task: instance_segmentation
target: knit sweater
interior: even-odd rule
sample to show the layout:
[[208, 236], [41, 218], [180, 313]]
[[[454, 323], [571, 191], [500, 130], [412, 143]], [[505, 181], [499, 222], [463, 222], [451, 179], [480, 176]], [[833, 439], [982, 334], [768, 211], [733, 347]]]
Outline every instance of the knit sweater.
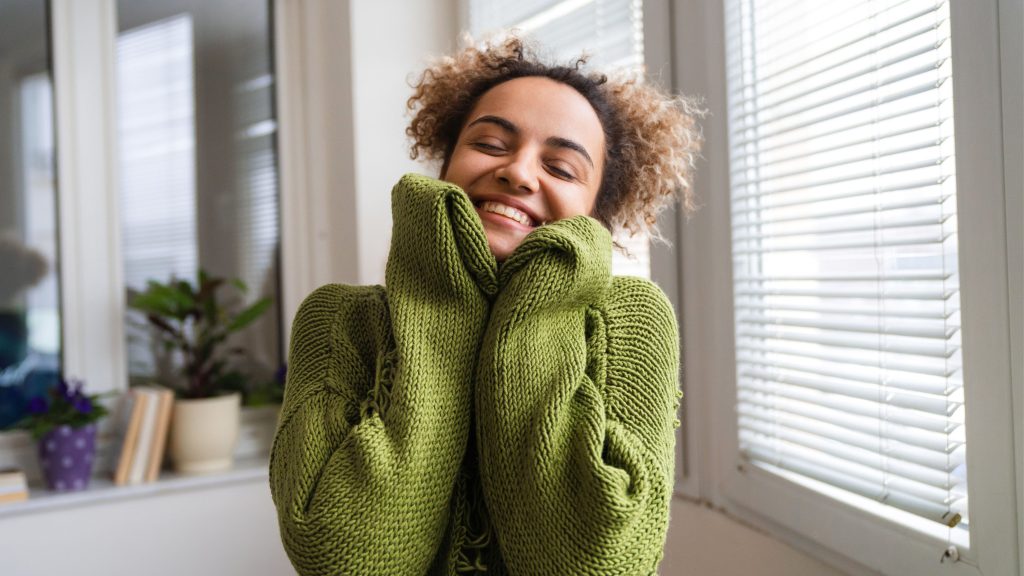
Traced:
[[674, 465], [674, 417], [678, 404], [678, 337], [674, 314], [662, 291], [646, 280], [610, 276], [610, 235], [595, 219], [581, 216], [536, 228], [503, 264], [496, 263], [472, 203], [459, 187], [420, 176], [405, 176], [392, 191], [393, 239], [386, 270], [386, 287], [329, 284], [314, 291], [301, 304], [293, 324], [285, 397], [271, 455], [270, 481], [284, 547], [300, 574], [403, 575], [446, 574], [655, 575], [666, 535]]

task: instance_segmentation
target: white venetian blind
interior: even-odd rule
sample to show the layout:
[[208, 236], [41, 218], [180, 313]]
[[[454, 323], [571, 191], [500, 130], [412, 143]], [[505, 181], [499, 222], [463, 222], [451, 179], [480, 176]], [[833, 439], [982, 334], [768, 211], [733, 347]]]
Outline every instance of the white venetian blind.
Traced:
[[[470, 31], [478, 35], [505, 29], [516, 29], [535, 42], [558, 63], [568, 63], [585, 53], [590, 56], [589, 63], [595, 69], [605, 71], [617, 69], [640, 69], [644, 65], [642, 0], [526, 0], [516, 3], [500, 0], [468, 0]], [[617, 250], [613, 253], [613, 273], [620, 275], [650, 277], [649, 242], [646, 236], [631, 237], [624, 233], [616, 235], [616, 241], [628, 250], [629, 256]]]
[[909, 513], [890, 516], [917, 525], [924, 519], [966, 531], [965, 421], [963, 408], [949, 15], [947, 3], [933, 0], [822, 2], [818, 0], [727, 0], [727, 66], [739, 446], [743, 457], [757, 466], [832, 493], [851, 495], [846, 501], [871, 508], [868, 498]]
[[193, 31], [190, 14], [182, 14], [120, 33], [117, 40], [118, 105], [121, 201], [125, 282], [128, 287], [143, 290], [148, 279], [168, 280], [171, 276], [193, 280], [197, 269], [197, 240], [195, 111]]

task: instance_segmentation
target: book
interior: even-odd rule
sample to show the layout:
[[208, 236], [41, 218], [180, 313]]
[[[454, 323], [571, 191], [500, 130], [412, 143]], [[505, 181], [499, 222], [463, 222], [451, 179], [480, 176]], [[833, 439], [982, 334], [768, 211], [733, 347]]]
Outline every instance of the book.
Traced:
[[159, 397], [157, 391], [149, 387], [139, 387], [133, 389], [140, 400], [144, 399], [144, 409], [137, 439], [132, 456], [126, 483], [130, 485], [140, 484], [144, 482], [150, 455], [159, 406]]
[[0, 504], [23, 501], [28, 499], [28, 488], [26, 476], [22, 470], [16, 469], [5, 469], [0, 471]]
[[145, 478], [145, 482], [153, 482], [158, 478], [164, 456], [174, 400], [174, 394], [172, 390], [161, 387], [157, 387], [158, 403], [157, 415]]
[[115, 471], [114, 480], [115, 485], [125, 485], [127, 482], [138, 437], [146, 407], [147, 397], [133, 389], [126, 392], [124, 408], [121, 413], [128, 416], [124, 419], [121, 448], [119, 452], [118, 463]]

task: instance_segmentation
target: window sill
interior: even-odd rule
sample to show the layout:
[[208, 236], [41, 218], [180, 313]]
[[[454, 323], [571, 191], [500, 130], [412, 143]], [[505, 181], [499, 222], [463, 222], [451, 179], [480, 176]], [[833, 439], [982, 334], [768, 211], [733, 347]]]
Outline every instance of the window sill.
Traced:
[[245, 482], [267, 482], [269, 463], [268, 459], [276, 427], [279, 405], [242, 408], [239, 436], [234, 453], [234, 467], [226, 472], [197, 475], [186, 475], [164, 470], [155, 482], [130, 486], [115, 486], [110, 474], [114, 461], [114, 438], [101, 429], [96, 465], [88, 488], [84, 491], [59, 493], [45, 489], [37, 464], [34, 443], [26, 432], [19, 431], [0, 433], [0, 467], [15, 467], [25, 470], [29, 480], [29, 500], [0, 505], [0, 520], [26, 514], [51, 512], [72, 507], [112, 503], [182, 491], [207, 489]]
[[199, 475], [186, 475], [165, 471], [156, 482], [130, 486], [115, 486], [112, 480], [104, 478], [93, 478], [86, 490], [75, 492], [54, 492], [39, 486], [30, 486], [29, 500], [0, 506], [0, 521], [22, 515], [58, 511], [74, 507], [106, 504], [191, 490], [200, 490], [247, 482], [266, 482], [268, 475], [268, 461], [266, 457], [251, 457], [235, 461], [233, 469], [224, 472]]

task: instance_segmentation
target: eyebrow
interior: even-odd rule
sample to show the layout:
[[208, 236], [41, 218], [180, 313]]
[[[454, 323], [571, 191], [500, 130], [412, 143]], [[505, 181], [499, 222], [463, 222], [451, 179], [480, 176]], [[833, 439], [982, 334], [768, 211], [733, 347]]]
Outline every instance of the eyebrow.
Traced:
[[[570, 139], [559, 137], [550, 137], [544, 142], [548, 145], [572, 150], [580, 154], [594, 168], [593, 160], [585, 148], [580, 144]], [[484, 115], [471, 122], [467, 127], [468, 128], [481, 123], [488, 123], [496, 125], [509, 132], [518, 135], [521, 131], [515, 124], [504, 118], [492, 115]]]

